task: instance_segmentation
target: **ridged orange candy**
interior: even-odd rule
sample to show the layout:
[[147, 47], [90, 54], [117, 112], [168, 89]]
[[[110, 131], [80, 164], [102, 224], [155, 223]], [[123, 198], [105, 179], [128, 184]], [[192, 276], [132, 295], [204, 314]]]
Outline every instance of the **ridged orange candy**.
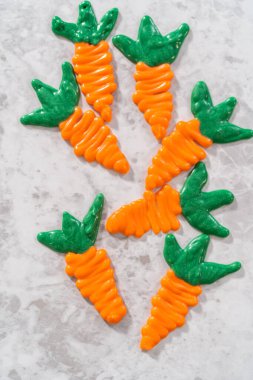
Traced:
[[76, 284], [82, 295], [84, 297], [89, 299], [106, 322], [111, 324], [118, 323], [126, 314], [127, 310], [121, 297], [118, 292], [114, 276], [114, 271], [111, 266], [111, 262], [105, 250], [103, 249], [97, 249], [93, 246], [88, 251], [83, 254], [68, 253], [65, 258], [67, 266], [66, 267], [66, 272], [68, 275], [77, 279]]

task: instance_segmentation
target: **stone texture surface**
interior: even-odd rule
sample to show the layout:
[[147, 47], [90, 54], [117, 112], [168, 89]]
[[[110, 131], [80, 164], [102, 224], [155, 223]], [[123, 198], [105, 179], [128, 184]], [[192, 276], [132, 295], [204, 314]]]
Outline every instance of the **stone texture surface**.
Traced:
[[[143, 191], [146, 168], [158, 146], [143, 118], [131, 101], [134, 66], [113, 48], [115, 70], [119, 87], [115, 97], [114, 116], [111, 126], [117, 135], [132, 167], [131, 173], [124, 178], [75, 157], [69, 145], [63, 142], [57, 130], [21, 126], [18, 118], [38, 105], [30, 84], [31, 79], [38, 78], [54, 86], [58, 85], [61, 75], [60, 65], [65, 60], [70, 60], [73, 52], [72, 44], [53, 35], [50, 30], [51, 19], [56, 14], [72, 22], [77, 15], [78, 0], [14, 0], [10, 1], [0, 0], [1, 22], [0, 26], [1, 40], [0, 54], [1, 68], [0, 103], [1, 163], [0, 198], [1, 247], [0, 328], [0, 378], [15, 380], [87, 380], [185, 380], [251, 380], [253, 369], [252, 357], [253, 343], [253, 295], [252, 291], [253, 271], [253, 205], [252, 201], [253, 171], [253, 156], [252, 141], [211, 147], [206, 161], [210, 176], [207, 189], [228, 188], [235, 194], [236, 200], [233, 205], [214, 213], [231, 231], [231, 236], [223, 240], [213, 237], [207, 259], [224, 263], [240, 259], [244, 267], [240, 272], [211, 286], [206, 286], [199, 306], [191, 311], [186, 326], [175, 332], [149, 353], [142, 353], [138, 347], [141, 327], [149, 314], [151, 297], [159, 286], [159, 280], [167, 269], [162, 256], [164, 235], [154, 236], [151, 232], [139, 240], [109, 236], [104, 229], [105, 218], [120, 205], [140, 197]], [[123, 0], [94, 0], [93, 4], [99, 18], [109, 7], [118, 6], [121, 14], [115, 32], [135, 37], [140, 19], [145, 13], [151, 15], [165, 34], [185, 21], [191, 25], [191, 31], [173, 68], [175, 75], [172, 87], [175, 107], [173, 122], [191, 119], [189, 103], [191, 90], [198, 80], [206, 80], [216, 103], [233, 94], [240, 101], [232, 121], [241, 126], [252, 128], [252, 114], [253, 7], [251, 0], [184, 0]], [[36, 234], [41, 231], [60, 227], [62, 210], [67, 210], [80, 219], [88, 208], [95, 194], [104, 191], [107, 200], [97, 246], [107, 248], [116, 270], [119, 287], [130, 312], [122, 323], [114, 327], [107, 326], [92, 307], [81, 296], [64, 272], [64, 258], [37, 243]], [[182, 228], [176, 235], [183, 246], [198, 233], [182, 219]], [[173, 180], [174, 187], [180, 189], [186, 173]], [[82, 108], [88, 107], [83, 98]]]

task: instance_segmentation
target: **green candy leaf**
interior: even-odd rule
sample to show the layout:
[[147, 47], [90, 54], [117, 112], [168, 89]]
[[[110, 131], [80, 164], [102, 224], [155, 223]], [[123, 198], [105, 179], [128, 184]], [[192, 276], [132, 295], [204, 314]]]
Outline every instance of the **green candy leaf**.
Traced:
[[103, 208], [104, 202], [104, 197], [102, 193], [98, 194], [89, 210], [89, 211], [86, 215], [83, 220], [83, 224], [85, 231], [86, 235], [88, 236], [90, 240], [95, 242], [98, 232], [102, 215]]
[[89, 29], [95, 29], [97, 26], [98, 25], [95, 13], [89, 1], [85, 1], [79, 4], [79, 14], [77, 22], [77, 26], [82, 25], [86, 28]]
[[222, 206], [227, 205], [233, 202], [234, 198], [233, 194], [229, 191], [225, 190], [219, 190], [208, 192], [203, 192], [201, 191], [207, 181], [208, 176], [204, 162], [199, 162], [194, 168], [187, 178], [183, 187], [180, 193], [180, 200], [182, 209], [182, 213], [189, 223], [194, 227], [204, 233], [215, 235], [221, 237], [225, 237], [229, 235], [229, 230], [220, 224], [209, 212]]
[[106, 40], [112, 31], [116, 23], [118, 16], [118, 9], [116, 8], [112, 8], [114, 9], [109, 10], [102, 18], [97, 28], [98, 42], [102, 40]]
[[173, 235], [170, 234], [165, 237], [164, 256], [166, 261], [173, 270], [177, 277], [193, 285], [210, 284], [227, 275], [237, 271], [241, 268], [241, 264], [238, 261], [227, 265], [209, 262], [204, 262], [210, 239], [208, 235], [202, 234], [195, 238], [183, 249], [179, 245], [176, 239]]
[[59, 123], [65, 120], [73, 113], [75, 108], [79, 101], [80, 94], [78, 85], [71, 64], [65, 61], [62, 66], [62, 80], [60, 84], [59, 91], [50, 86], [45, 84], [37, 79], [32, 81], [32, 85], [41, 103], [42, 107], [32, 112], [21, 117], [20, 122], [25, 125], [37, 125], [47, 127], [55, 127], [59, 125]]
[[61, 36], [70, 40], [75, 43], [85, 42], [93, 45], [97, 45], [100, 41], [104, 40], [109, 36], [113, 29], [116, 23], [118, 15], [118, 9], [114, 8], [110, 10], [104, 15], [99, 23], [98, 23], [93, 9], [89, 1], [83, 1], [79, 6], [79, 16], [76, 24], [74, 23], [70, 23], [63, 21], [60, 17], [55, 16], [52, 21], [52, 31], [57, 35]]
[[124, 35], [118, 35], [113, 38], [113, 43], [128, 59], [134, 63], [143, 62], [149, 66], [153, 67], [165, 63], [170, 63], [174, 62], [184, 41], [184, 40], [189, 32], [189, 27], [187, 24], [183, 24], [176, 30], [164, 36], [160, 32], [151, 17], [147, 16], [144, 16], [141, 21], [139, 28], [137, 41], [135, 41]]
[[194, 116], [200, 120], [200, 129], [202, 134], [211, 139], [216, 143], [227, 143], [251, 138], [253, 135], [253, 130], [241, 128], [229, 122], [229, 120], [233, 112], [237, 102], [235, 98], [231, 97], [214, 107], [207, 85], [203, 82], [198, 82], [193, 89], [191, 100], [191, 109]]
[[141, 20], [138, 32], [138, 40], [141, 46], [146, 47], [150, 46], [152, 45], [150, 39], [146, 37], [149, 36], [154, 40], [156, 39], [158, 41], [159, 39], [162, 40], [162, 35], [159, 30], [158, 28], [150, 16], [144, 16]]
[[104, 202], [104, 196], [100, 192], [96, 197], [88, 212], [82, 222], [81, 222], [68, 213], [64, 211], [62, 222], [62, 230], [56, 230], [39, 233], [37, 237], [38, 241], [53, 250], [63, 253], [71, 252], [78, 253], [82, 253], [86, 251], [95, 244], [101, 219]]
[[117, 35], [112, 38], [113, 43], [116, 48], [127, 58], [131, 61], [135, 63], [139, 63], [141, 55], [143, 54], [142, 49], [139, 43], [124, 35]]
[[69, 243], [66, 237], [63, 232], [64, 231], [58, 230], [52, 230], [54, 231], [42, 232], [37, 235], [37, 239], [40, 243], [57, 252], [63, 252], [67, 253], [69, 250]]
[[66, 239], [69, 240], [73, 237], [71, 236], [79, 236], [77, 235], [81, 233], [81, 222], [77, 220], [77, 219], [67, 212], [65, 212], [63, 213], [62, 222], [62, 231]]

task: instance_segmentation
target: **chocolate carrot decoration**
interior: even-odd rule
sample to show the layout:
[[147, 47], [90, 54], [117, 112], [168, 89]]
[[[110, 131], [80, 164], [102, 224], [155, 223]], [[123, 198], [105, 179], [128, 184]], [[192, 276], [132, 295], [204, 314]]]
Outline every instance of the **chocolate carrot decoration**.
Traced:
[[185, 39], [189, 31], [189, 25], [183, 24], [176, 30], [162, 37], [162, 35], [153, 21], [149, 16], [144, 16], [141, 21], [137, 40], [135, 41], [124, 35], [118, 35], [113, 38], [113, 44], [131, 61], [136, 64], [136, 71], [134, 77], [136, 81], [136, 91], [133, 95], [133, 101], [144, 115], [145, 119], [151, 127], [153, 133], [157, 139], [162, 139], [165, 135], [171, 119], [171, 113], [173, 108], [172, 101], [172, 96], [168, 91], [170, 87], [173, 74], [170, 64], [174, 62]]
[[113, 234], [120, 233], [126, 236], [132, 235], [138, 238], [150, 230], [157, 234], [160, 232], [166, 233], [170, 231], [179, 229], [180, 225], [178, 215], [182, 214], [191, 225], [202, 232], [222, 237], [229, 236], [229, 230], [218, 223], [218, 222], [210, 213], [210, 211], [229, 204], [234, 200], [234, 196], [230, 191], [224, 190], [219, 190], [208, 192], [202, 192], [202, 189], [206, 183], [208, 178], [207, 172], [204, 163], [200, 162], [195, 167], [186, 180], [184, 185], [180, 193], [168, 185], [164, 186], [161, 190], [155, 193], [146, 190], [142, 198], [120, 208], [109, 217], [106, 224], [106, 228], [108, 232]]
[[113, 70], [113, 66], [111, 65], [112, 55], [109, 51], [109, 44], [105, 41], [113, 29], [117, 20], [118, 14], [118, 9], [114, 8], [110, 10], [104, 15], [99, 23], [98, 23], [92, 7], [89, 1], [84, 1], [79, 6], [79, 16], [76, 24], [65, 22], [58, 17], [54, 17], [52, 23], [52, 29], [54, 33], [70, 40], [75, 44], [75, 54], [72, 60], [77, 79], [83, 93], [86, 97], [88, 104], [92, 105], [105, 121], [109, 122], [112, 117], [111, 105], [113, 102], [113, 93], [117, 87], [114, 77]]
[[118, 292], [110, 259], [104, 249], [98, 249], [94, 246], [97, 236], [101, 219], [104, 202], [104, 198], [103, 194], [98, 194], [95, 199], [87, 214], [81, 222], [68, 213], [64, 211], [62, 222], [62, 230], [57, 230], [39, 233], [37, 238], [39, 242], [56, 251], [62, 253], [67, 253], [65, 258], [66, 262], [66, 274], [77, 279], [76, 284], [83, 297], [88, 298], [105, 321], [110, 324], [117, 323], [125, 316], [127, 310]]
[[211, 284], [221, 278], [237, 271], [241, 268], [241, 264], [237, 261], [227, 265], [210, 262], [204, 262], [210, 239], [207, 235], [202, 234], [195, 238], [183, 249], [179, 245], [176, 239], [173, 235], [167, 235], [165, 241], [164, 252], [164, 256], [167, 263], [171, 268], [161, 280], [161, 287], [151, 301], [152, 305], [150, 316], [141, 331], [142, 336], [140, 346], [142, 350], [150, 350], [175, 329], [185, 324], [185, 318], [189, 311], [189, 308], [198, 304], [198, 296], [202, 293], [201, 285], [207, 284]]
[[59, 127], [63, 139], [69, 141], [74, 148], [74, 153], [78, 156], [82, 156], [89, 162], [96, 161], [107, 169], [111, 169], [123, 174], [129, 172], [129, 165], [124, 154], [119, 150], [117, 139], [112, 133], [109, 127], [105, 125], [102, 118], [96, 116], [94, 112], [90, 110], [83, 113], [78, 104], [80, 93], [71, 64], [66, 61], [62, 66], [62, 70], [63, 74], [60, 86], [58, 90], [38, 80], [33, 80], [32, 85], [42, 105], [42, 107], [22, 117], [21, 122], [26, 125], [38, 125], [46, 127]]
[[189, 170], [195, 164], [206, 157], [206, 151], [202, 148], [207, 148], [214, 143], [227, 143], [250, 138], [253, 136], [253, 130], [241, 128], [229, 122], [231, 116], [236, 104], [236, 99], [231, 97], [214, 107], [207, 85], [203, 82], [198, 82], [195, 86], [192, 93], [191, 107], [193, 115], [197, 118], [188, 122], [179, 122], [172, 134], [166, 137], [162, 141], [162, 145], [152, 160], [152, 165], [149, 166], [146, 181], [146, 189], [151, 190], [164, 185], [174, 177], [178, 175], [180, 172]]

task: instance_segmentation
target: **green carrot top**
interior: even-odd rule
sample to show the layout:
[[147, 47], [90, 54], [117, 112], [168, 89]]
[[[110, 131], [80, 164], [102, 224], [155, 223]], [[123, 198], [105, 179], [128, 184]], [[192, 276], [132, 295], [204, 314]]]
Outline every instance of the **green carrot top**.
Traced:
[[81, 222], [67, 212], [63, 212], [62, 225], [62, 229], [39, 233], [37, 237], [38, 241], [55, 251], [63, 253], [72, 252], [82, 254], [95, 244], [101, 219], [104, 202], [104, 196], [100, 192], [96, 197], [87, 214]]
[[85, 42], [93, 45], [97, 45], [101, 41], [106, 39], [110, 34], [114, 27], [117, 20], [118, 14], [118, 9], [114, 8], [110, 10], [104, 15], [99, 23], [98, 23], [93, 9], [89, 1], [83, 1], [79, 6], [79, 15], [78, 19], [76, 23], [71, 23], [65, 22], [60, 18], [56, 16], [52, 21], [52, 29], [55, 34], [66, 38], [70, 40], [75, 43]]
[[253, 130], [241, 128], [229, 122], [229, 121], [237, 102], [236, 98], [231, 97], [214, 107], [209, 90], [205, 82], [200, 81], [195, 86], [192, 93], [191, 102], [191, 109], [194, 116], [200, 120], [200, 129], [202, 134], [211, 139], [216, 143], [227, 143], [249, 138], [253, 137]]
[[215, 235], [221, 237], [225, 237], [229, 235], [229, 230], [220, 224], [209, 212], [222, 206], [227, 205], [233, 202], [234, 198], [233, 194], [227, 190], [219, 190], [207, 192], [203, 192], [202, 190], [208, 179], [208, 175], [205, 164], [203, 162], [199, 162], [189, 174], [180, 192], [180, 201], [182, 209], [182, 213], [189, 223], [203, 233]]
[[234, 262], [228, 265], [211, 262], [204, 262], [210, 239], [208, 235], [203, 234], [196, 237], [182, 250], [173, 234], [168, 234], [165, 239], [164, 254], [165, 259], [168, 264], [173, 270], [177, 277], [178, 277], [192, 285], [210, 284], [229, 274], [237, 271], [241, 268], [241, 264], [238, 262]]
[[32, 112], [21, 117], [21, 123], [27, 125], [38, 125], [46, 127], [53, 127], [58, 126], [59, 123], [65, 120], [73, 113], [75, 108], [79, 101], [80, 93], [78, 85], [71, 64], [67, 62], [62, 64], [62, 79], [58, 90], [36, 79], [32, 81], [32, 85], [41, 103], [42, 107]]
[[164, 36], [160, 32], [151, 17], [147, 16], [144, 16], [141, 21], [139, 28], [137, 41], [135, 41], [124, 35], [116, 35], [113, 39], [113, 43], [128, 59], [134, 63], [143, 62], [151, 67], [160, 65], [164, 63], [170, 63], [174, 62], [185, 39], [189, 31], [189, 26], [184, 23], [176, 30]]

